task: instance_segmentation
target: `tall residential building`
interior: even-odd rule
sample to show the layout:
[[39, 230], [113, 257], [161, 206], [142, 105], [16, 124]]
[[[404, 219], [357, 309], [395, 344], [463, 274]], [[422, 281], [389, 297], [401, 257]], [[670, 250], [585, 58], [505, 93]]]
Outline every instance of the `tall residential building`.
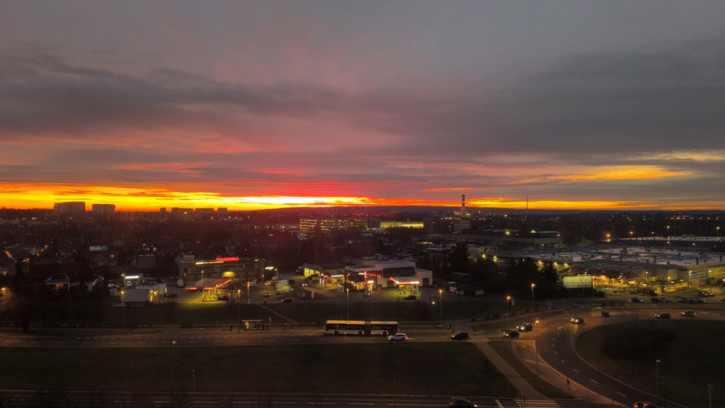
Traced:
[[115, 209], [115, 204], [92, 204], [92, 212], [93, 216], [98, 217], [110, 217], [114, 215]]
[[85, 202], [60, 202], [54, 204], [54, 213], [55, 215], [68, 217], [81, 216], [85, 214]]

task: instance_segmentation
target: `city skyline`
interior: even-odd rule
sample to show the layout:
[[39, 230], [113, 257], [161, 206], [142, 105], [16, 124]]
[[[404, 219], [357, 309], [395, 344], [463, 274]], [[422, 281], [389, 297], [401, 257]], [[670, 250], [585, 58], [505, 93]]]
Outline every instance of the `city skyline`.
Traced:
[[725, 209], [725, 120], [724, 29], [721, 19], [725, 5], [717, 2], [609, 1], [605, 2], [381, 1], [350, 2], [328, 1], [92, 2], [45, 3], [5, 2], [0, 17], [0, 172], [0, 208], [52, 208], [55, 202], [115, 203], [117, 211], [212, 207], [232, 210], [345, 205], [423, 205], [456, 207], [462, 193], [468, 206], [520, 209]]

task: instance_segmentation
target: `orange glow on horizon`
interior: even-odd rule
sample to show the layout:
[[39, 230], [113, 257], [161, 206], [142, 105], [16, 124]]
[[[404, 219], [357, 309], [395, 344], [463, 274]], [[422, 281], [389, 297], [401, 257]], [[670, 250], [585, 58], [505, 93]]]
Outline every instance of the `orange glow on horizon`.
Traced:
[[[64, 185], [24, 186], [0, 184], [0, 202], [3, 208], [32, 209], [51, 209], [56, 202], [85, 201], [89, 211], [93, 204], [116, 204], [116, 211], [157, 211], [161, 208], [226, 208], [231, 211], [242, 211], [287, 208], [321, 207], [420, 206], [457, 207], [457, 200], [453, 197], [447, 201], [403, 198], [396, 199], [376, 197], [344, 196], [292, 196], [280, 195], [230, 196], [212, 192], [184, 192], [161, 188], [133, 188], [98, 186], [72, 186]], [[530, 210], [622, 210], [626, 209], [675, 210], [698, 209], [709, 210], [722, 208], [720, 202], [702, 202], [695, 205], [686, 202], [665, 204], [633, 201], [610, 201], [596, 200], [586, 201], [564, 200], [532, 200], [527, 202]], [[484, 208], [523, 209], [528, 207], [525, 200], [500, 197], [496, 198], [481, 198], [469, 197], [467, 203], [470, 208]]]

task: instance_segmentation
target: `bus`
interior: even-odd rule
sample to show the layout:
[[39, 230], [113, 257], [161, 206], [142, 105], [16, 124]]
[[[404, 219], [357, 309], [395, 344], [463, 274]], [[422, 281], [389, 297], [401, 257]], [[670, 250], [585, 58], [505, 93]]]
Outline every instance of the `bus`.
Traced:
[[396, 333], [398, 330], [398, 322], [394, 321], [361, 321], [339, 320], [328, 320], [325, 324], [325, 333], [335, 335], [339, 334], [364, 336], [377, 335], [385, 336]]

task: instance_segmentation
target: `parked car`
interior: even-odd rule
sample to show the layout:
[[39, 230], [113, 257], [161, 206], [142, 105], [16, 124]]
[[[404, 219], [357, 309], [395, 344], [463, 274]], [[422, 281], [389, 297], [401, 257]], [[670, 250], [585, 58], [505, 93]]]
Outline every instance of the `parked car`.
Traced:
[[387, 337], [388, 341], [393, 341], [395, 342], [400, 341], [404, 341], [408, 339], [408, 335], [402, 332], [398, 332]]
[[610, 312], [606, 311], [602, 311], [601, 314], [602, 317], [610, 317]]
[[511, 339], [518, 338], [520, 334], [518, 331], [514, 330], [504, 330], [502, 334], [503, 334], [503, 336]]
[[531, 323], [526, 322], [517, 326], [517, 330], [520, 331], [529, 331], [533, 330], [534, 325]]
[[288, 297], [283, 299], [282, 298], [281, 303], [292, 303], [296, 300], [294, 298]]
[[456, 408], [475, 408], [479, 406], [473, 403], [469, 400], [461, 397], [452, 397], [448, 405], [449, 407]]
[[570, 321], [571, 321], [572, 324], [584, 324], [584, 320], [582, 317], [576, 316], [578, 317], [572, 317]]
[[657, 313], [653, 316], [657, 319], [670, 319], [671, 316], [670, 313]]
[[403, 298], [405, 300], [415, 300], [417, 299], [415, 295], [410, 295]]
[[686, 311], [681, 312], [681, 316], [684, 317], [695, 317], [696, 315], [696, 313], [694, 311], [690, 310]]
[[452, 340], [466, 340], [470, 339], [470, 334], [467, 332], [457, 332], [459, 333], [452, 334], [451, 337]]
[[643, 303], [643, 300], [641, 298], [635, 297], [631, 299], [631, 302], [634, 303]]

